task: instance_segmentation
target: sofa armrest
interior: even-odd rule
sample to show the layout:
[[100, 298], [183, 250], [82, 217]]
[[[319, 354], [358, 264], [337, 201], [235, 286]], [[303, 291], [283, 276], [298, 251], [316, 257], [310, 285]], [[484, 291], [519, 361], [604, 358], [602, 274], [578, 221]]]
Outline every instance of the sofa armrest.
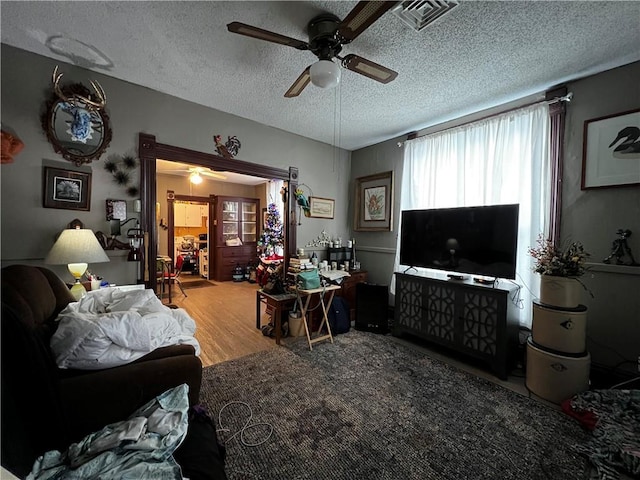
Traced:
[[184, 355], [188, 355], [195, 356], [195, 350], [194, 346], [187, 344], [179, 344], [177, 345], [172, 345], [158, 348], [137, 360], [131, 363], [139, 363], [164, 358], [179, 356]]
[[[118, 369], [126, 367], [130, 365], [167, 358], [183, 356], [195, 356], [195, 349], [192, 345], [183, 344], [179, 345], [173, 345], [159, 348], [134, 361], [122, 366], [101, 370], [99, 371], [104, 371]], [[58, 375], [61, 379], [94, 374], [97, 370], [67, 369], [62, 369], [58, 368]]]
[[189, 405], [198, 404], [202, 375], [202, 365], [200, 359], [193, 355], [181, 355], [172, 357], [158, 359], [64, 378], [60, 380], [59, 388], [62, 406], [71, 437], [75, 442], [90, 433], [98, 430], [109, 424], [126, 419], [133, 411], [163, 392], [180, 384], [187, 383], [189, 387]]

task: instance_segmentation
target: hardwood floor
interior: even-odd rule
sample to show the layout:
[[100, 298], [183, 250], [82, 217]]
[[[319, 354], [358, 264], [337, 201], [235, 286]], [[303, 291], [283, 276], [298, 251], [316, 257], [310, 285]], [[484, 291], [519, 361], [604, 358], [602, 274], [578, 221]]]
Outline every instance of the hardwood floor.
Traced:
[[[186, 288], [187, 298], [182, 295], [177, 285], [172, 286], [172, 303], [188, 312], [196, 322], [197, 327], [195, 336], [201, 347], [201, 360], [204, 366], [208, 366], [254, 353], [276, 347], [274, 339], [264, 336], [256, 327], [256, 293], [259, 285], [246, 282], [219, 282], [211, 281], [215, 286], [192, 288]], [[197, 276], [184, 275], [180, 278], [184, 287], [191, 281], [200, 280]], [[264, 316], [264, 306], [262, 306], [262, 316]]]

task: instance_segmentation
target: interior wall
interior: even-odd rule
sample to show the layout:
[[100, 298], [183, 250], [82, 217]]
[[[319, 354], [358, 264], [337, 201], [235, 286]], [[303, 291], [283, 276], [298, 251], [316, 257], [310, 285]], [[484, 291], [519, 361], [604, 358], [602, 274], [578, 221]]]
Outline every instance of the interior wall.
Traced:
[[[640, 74], [640, 61], [570, 83], [567, 88], [575, 95], [568, 106], [565, 131], [561, 236], [563, 240], [580, 240], [591, 254], [593, 263], [590, 273], [582, 279], [594, 295], [593, 299], [585, 292], [583, 303], [588, 307], [588, 347], [594, 364], [613, 366], [626, 359], [633, 362], [625, 364], [624, 368], [635, 371], [635, 362], [640, 354], [640, 295], [640, 267], [624, 267], [603, 265], [602, 261], [610, 252], [617, 228], [627, 228], [635, 232], [629, 239], [629, 245], [640, 262], [640, 187], [616, 187], [582, 191], [580, 186], [582, 166], [583, 128], [585, 120], [634, 109], [640, 107], [640, 90], [637, 85]], [[350, 190], [352, 199], [356, 177], [394, 170], [394, 212], [392, 232], [354, 232], [358, 258], [369, 272], [369, 281], [388, 285], [392, 277], [398, 222], [400, 216], [399, 205], [403, 151], [396, 143], [406, 140], [405, 136], [352, 152]], [[482, 113], [459, 120], [458, 124], [478, 118]]]
[[[606, 365], [615, 365], [625, 360], [629, 362], [621, 366], [628, 370], [637, 372], [637, 360], [640, 355], [640, 266], [630, 267], [603, 264], [602, 260], [609, 255], [618, 229], [630, 229], [633, 233], [627, 241], [636, 259], [640, 264], [640, 186], [613, 187], [581, 190], [584, 121], [640, 108], [640, 61], [629, 65], [618, 68], [569, 84], [569, 91], [574, 92], [574, 99], [568, 107], [564, 149], [565, 156], [563, 177], [561, 238], [563, 242], [580, 240], [591, 255], [591, 270], [584, 277], [584, 283], [593, 292], [593, 299], [587, 294], [583, 295], [584, 303], [588, 308], [587, 323], [587, 346], [595, 363]], [[640, 171], [640, 159], [636, 162]]]
[[[112, 155], [137, 154], [138, 134], [143, 132], [155, 135], [158, 142], [187, 148], [198, 151], [214, 153], [213, 135], [237, 136], [243, 144], [237, 158], [250, 162], [285, 169], [292, 165], [300, 170], [300, 181], [310, 186], [316, 195], [336, 199], [336, 214], [333, 220], [305, 219], [298, 227], [298, 239], [302, 244], [317, 236], [323, 228], [347, 238], [350, 226], [347, 213], [350, 152], [245, 119], [90, 71], [2, 44], [1, 49], [1, 93], [2, 127], [12, 129], [26, 145], [13, 163], [1, 165], [1, 262], [3, 266], [17, 263], [41, 265], [57, 234], [74, 218], [79, 218], [89, 228], [109, 232], [105, 209], [105, 199], [126, 199], [131, 206], [133, 201], [104, 168], [105, 159]], [[92, 175], [91, 209], [87, 212], [42, 208], [42, 187], [43, 165], [47, 162], [54, 162], [62, 168], [74, 169], [73, 164], [54, 152], [41, 127], [40, 116], [46, 102], [52, 93], [51, 77], [55, 65], [60, 65], [63, 74], [62, 85], [79, 82], [88, 85], [90, 80], [98, 80], [107, 94], [106, 111], [110, 118], [114, 138], [104, 155], [85, 167]], [[114, 283], [125, 284], [136, 282], [137, 274], [136, 263], [130, 263], [116, 251], [111, 262], [97, 265], [92, 269]], [[66, 280], [69, 276], [64, 267], [53, 267]], [[138, 184], [139, 169], [133, 172], [133, 183]]]

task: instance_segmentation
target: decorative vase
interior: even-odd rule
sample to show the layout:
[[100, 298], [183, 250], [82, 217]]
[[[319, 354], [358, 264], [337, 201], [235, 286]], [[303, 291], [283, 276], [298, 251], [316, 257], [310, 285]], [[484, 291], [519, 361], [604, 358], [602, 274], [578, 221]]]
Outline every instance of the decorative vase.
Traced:
[[542, 275], [540, 287], [540, 303], [551, 306], [563, 308], [576, 308], [580, 305], [581, 291], [581, 283], [574, 277], [564, 277], [548, 275]]

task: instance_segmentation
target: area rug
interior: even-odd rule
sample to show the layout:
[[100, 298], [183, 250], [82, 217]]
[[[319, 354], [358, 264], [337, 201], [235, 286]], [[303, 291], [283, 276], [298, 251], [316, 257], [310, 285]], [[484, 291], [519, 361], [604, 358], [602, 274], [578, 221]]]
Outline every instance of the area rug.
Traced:
[[305, 337], [288, 339], [286, 346], [205, 368], [200, 399], [223, 430], [219, 434], [227, 449], [226, 469], [229, 479], [426, 479], [430, 480], [517, 479], [586, 479], [590, 471], [587, 461], [573, 447], [588, 437], [576, 421], [556, 410], [490, 382], [428, 357], [419, 351], [386, 337], [364, 332], [353, 331], [335, 337], [335, 343], [319, 343], [309, 352]]
[[207, 280], [203, 279], [202, 280], [186, 281], [181, 282], [181, 284], [184, 289], [188, 289], [199, 288], [216, 286], [215, 284]]

